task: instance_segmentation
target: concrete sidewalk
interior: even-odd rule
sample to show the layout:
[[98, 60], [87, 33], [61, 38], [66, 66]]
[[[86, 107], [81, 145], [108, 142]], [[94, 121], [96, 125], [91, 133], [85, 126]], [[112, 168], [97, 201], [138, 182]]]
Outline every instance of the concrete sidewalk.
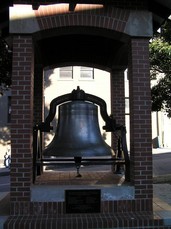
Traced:
[[[3, 225], [5, 221], [6, 221], [9, 216], [10, 212], [10, 197], [9, 199], [10, 193], [8, 192], [0, 192], [0, 229], [3, 229]], [[0, 170], [0, 176], [9, 176], [10, 172], [11, 171], [3, 166], [2, 167], [2, 162], [0, 165], [1, 165]]]

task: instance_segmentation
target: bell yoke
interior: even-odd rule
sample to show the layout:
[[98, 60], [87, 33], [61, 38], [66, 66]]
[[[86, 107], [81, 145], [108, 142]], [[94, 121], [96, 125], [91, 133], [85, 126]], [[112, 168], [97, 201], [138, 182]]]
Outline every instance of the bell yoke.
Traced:
[[[97, 163], [106, 164], [107, 162], [122, 163], [124, 158], [124, 162], [128, 166], [129, 158], [126, 143], [126, 135], [125, 126], [117, 125], [115, 119], [107, 114], [106, 104], [104, 100], [96, 96], [86, 93], [77, 86], [77, 89], [68, 94], [63, 95], [56, 98], [51, 101], [49, 113], [44, 122], [34, 127], [34, 137], [36, 144], [34, 144], [34, 170], [36, 170], [37, 166], [41, 166], [45, 165], [45, 162], [59, 162], [74, 161], [77, 168], [77, 175], [80, 176], [79, 171], [80, 165], [86, 162], [97, 164]], [[109, 132], [121, 131], [122, 146], [124, 157], [120, 159], [120, 155], [115, 155], [114, 150], [104, 141], [100, 131], [98, 120], [98, 108], [95, 104], [99, 105], [101, 115], [105, 123], [104, 129]], [[58, 122], [54, 138], [48, 146], [43, 151], [37, 142], [41, 142], [38, 139], [42, 132], [49, 132], [52, 128], [50, 124], [56, 113], [56, 108], [58, 104], [59, 111]], [[35, 172], [34, 177], [37, 176]]]

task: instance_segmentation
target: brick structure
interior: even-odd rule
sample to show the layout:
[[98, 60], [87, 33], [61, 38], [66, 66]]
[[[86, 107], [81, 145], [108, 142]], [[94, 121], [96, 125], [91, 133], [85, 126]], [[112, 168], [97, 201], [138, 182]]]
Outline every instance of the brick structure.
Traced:
[[11, 131], [12, 136], [11, 142], [13, 150], [12, 155], [16, 155], [12, 158], [11, 169], [11, 197], [12, 215], [15, 211], [16, 207], [15, 208], [16, 203], [23, 202], [28, 202], [30, 199], [30, 185], [32, 174], [32, 136], [33, 114], [33, 77], [34, 73], [33, 62], [33, 55], [34, 53], [32, 43], [32, 38], [29, 36], [21, 36], [19, 35], [14, 37], [13, 42], [13, 59], [14, 57], [13, 66], [13, 77], [12, 82], [13, 86], [12, 91], [12, 104], [13, 110], [12, 114]]
[[149, 69], [148, 52], [148, 39], [136, 39], [132, 38], [130, 46], [131, 47], [130, 56], [129, 70], [130, 90], [130, 120], [131, 129], [130, 134], [130, 143], [131, 159], [133, 163], [132, 170], [132, 175], [134, 182], [136, 188], [135, 191], [137, 198], [149, 199], [148, 204], [152, 199], [152, 173], [149, 171], [152, 171], [152, 154], [150, 153], [151, 149], [151, 130], [149, 127], [151, 122], [150, 95]]
[[[134, 0], [130, 1], [113, 1], [113, 5], [108, 5], [104, 7], [100, 5], [85, 5], [77, 4], [74, 11], [68, 11], [68, 4], [62, 4], [48, 5], [48, 1], [30, 1], [14, 0], [15, 5], [11, 8], [10, 21], [10, 31], [13, 36], [13, 68], [12, 79], [13, 83], [12, 90], [12, 123], [11, 132], [12, 152], [11, 175], [11, 215], [5, 225], [6, 229], [14, 228], [18, 229], [31, 228], [59, 228], [63, 229], [72, 228], [76, 229], [87, 228], [164, 228], [162, 219], [153, 214], [152, 203], [153, 198], [152, 179], [152, 155], [151, 132], [151, 117], [149, 63], [148, 43], [149, 39], [152, 35], [152, 27], [151, 14], [148, 10], [147, 1], [138, 1]], [[41, 121], [43, 114], [42, 103], [43, 105], [43, 68], [52, 65], [56, 64], [56, 66], [65, 65], [70, 62], [77, 64], [84, 63], [88, 63], [96, 67], [98, 66], [111, 72], [111, 104], [113, 113], [119, 122], [124, 122], [124, 81], [123, 72], [128, 67], [130, 87], [130, 148], [131, 170], [131, 179], [130, 184], [134, 189], [135, 194], [133, 199], [127, 199], [111, 201], [102, 201], [101, 206], [101, 212], [98, 214], [64, 214], [64, 202], [39, 202], [31, 200], [32, 174], [33, 170], [32, 159], [32, 147], [33, 135], [32, 131], [34, 122]], [[106, 61], [108, 54], [103, 48], [103, 43], [96, 50], [92, 45], [92, 52], [98, 51], [92, 55], [81, 55], [77, 50], [71, 54], [70, 52], [64, 55], [60, 52], [60, 58], [58, 52], [54, 55], [48, 56], [48, 52], [40, 53], [40, 48], [46, 48], [53, 39], [54, 35], [58, 38], [68, 36], [69, 42], [72, 34], [81, 36], [80, 35], [90, 34], [100, 39], [106, 37], [112, 40], [108, 47], [111, 62]], [[34, 10], [31, 8], [22, 11], [17, 4], [33, 4]], [[61, 43], [64, 52], [68, 49], [74, 51], [71, 46], [78, 45], [76, 44]], [[115, 48], [116, 52], [110, 53], [110, 45], [115, 42], [120, 49]], [[100, 49], [104, 52], [99, 59]], [[79, 46], [81, 52], [85, 42], [84, 40], [82, 46]], [[58, 43], [54, 43], [54, 49]], [[35, 7], [40, 4], [39, 8]]]
[[[123, 70], [121, 71], [115, 71], [111, 72], [111, 107], [112, 109], [111, 113], [117, 121], [118, 125], [119, 124], [125, 125], [125, 103], [124, 78], [124, 72]], [[117, 150], [117, 146], [118, 138], [116, 135], [112, 134], [112, 147], [115, 151]]]

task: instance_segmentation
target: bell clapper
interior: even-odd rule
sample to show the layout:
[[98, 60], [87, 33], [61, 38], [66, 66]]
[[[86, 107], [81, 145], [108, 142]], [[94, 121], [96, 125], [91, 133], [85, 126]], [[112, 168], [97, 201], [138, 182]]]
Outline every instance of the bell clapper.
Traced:
[[81, 177], [83, 176], [79, 173], [80, 165], [78, 165], [76, 166], [77, 170], [77, 174], [76, 177]]
[[81, 159], [83, 158], [79, 157], [74, 157], [76, 167], [77, 171], [77, 173], [76, 177], [82, 177], [82, 176], [79, 172], [81, 164]]

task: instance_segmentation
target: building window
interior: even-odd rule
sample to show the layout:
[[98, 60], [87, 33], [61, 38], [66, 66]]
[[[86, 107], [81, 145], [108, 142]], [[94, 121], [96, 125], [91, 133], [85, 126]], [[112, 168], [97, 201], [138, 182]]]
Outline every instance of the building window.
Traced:
[[62, 80], [72, 80], [73, 78], [73, 66], [66, 66], [68, 67], [64, 67], [60, 68], [59, 75], [59, 79]]
[[59, 68], [59, 80], [65, 80], [63, 81], [72, 80], [93, 80], [94, 78], [94, 68], [89, 67], [77, 66], [69, 66], [65, 67]]
[[88, 67], [80, 67], [80, 79], [83, 80], [93, 80], [94, 78], [94, 68]]

